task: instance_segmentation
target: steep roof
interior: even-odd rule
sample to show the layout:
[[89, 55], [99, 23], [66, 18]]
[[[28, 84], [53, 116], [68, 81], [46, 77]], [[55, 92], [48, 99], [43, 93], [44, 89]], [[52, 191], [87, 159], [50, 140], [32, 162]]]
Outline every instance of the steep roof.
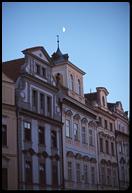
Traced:
[[14, 81], [16, 81], [16, 80], [19, 76], [20, 74], [21, 66], [24, 64], [25, 60], [24, 58], [20, 58], [18, 59], [7, 61], [2, 63], [2, 70], [5, 74], [6, 75], [11, 79]]

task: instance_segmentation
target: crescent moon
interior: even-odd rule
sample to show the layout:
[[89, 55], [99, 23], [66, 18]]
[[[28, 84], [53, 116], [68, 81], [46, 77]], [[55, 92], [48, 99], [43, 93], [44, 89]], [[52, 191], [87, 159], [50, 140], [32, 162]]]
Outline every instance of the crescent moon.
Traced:
[[62, 29], [62, 30], [64, 33], [66, 29], [65, 28], [64, 26]]

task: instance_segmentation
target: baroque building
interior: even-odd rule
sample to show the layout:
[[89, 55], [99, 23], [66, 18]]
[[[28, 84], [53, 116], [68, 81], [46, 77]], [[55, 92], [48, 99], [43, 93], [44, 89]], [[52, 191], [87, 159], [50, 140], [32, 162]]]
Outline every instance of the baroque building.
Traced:
[[[15, 97], [15, 85], [13, 80], [4, 73], [2, 71], [2, 189], [5, 190], [9, 190], [7, 189], [13, 190], [17, 190], [18, 188], [18, 183], [17, 181], [18, 177], [17, 168], [18, 170], [17, 159], [18, 155], [17, 152], [17, 120], [16, 116]], [[13, 173], [13, 178], [12, 176]]]
[[57, 94], [58, 90], [52, 77], [51, 70], [52, 62], [49, 56], [43, 47], [36, 47], [28, 49], [22, 51], [25, 57], [23, 58], [3, 63], [3, 67], [4, 71], [8, 76], [13, 78], [15, 83], [16, 91], [16, 107], [18, 127], [18, 161], [19, 165], [18, 172], [18, 189], [27, 190], [56, 189], [61, 189], [63, 185], [62, 158], [62, 128], [61, 115], [59, 107], [57, 101]]
[[115, 120], [116, 120], [111, 111], [109, 110], [107, 102], [107, 95], [109, 94], [106, 88], [102, 87], [97, 87], [96, 90], [98, 91], [91, 93], [85, 94], [86, 101], [86, 105], [92, 105], [97, 114], [98, 123], [97, 132], [98, 155], [99, 179], [99, 189], [106, 190], [113, 189], [118, 189], [118, 166], [116, 150], [115, 133]]
[[129, 169], [129, 129], [128, 120], [128, 116], [127, 112], [124, 112], [122, 105], [123, 104], [119, 101], [115, 102], [117, 103], [108, 103], [108, 106], [109, 108], [112, 112], [116, 118], [115, 125], [115, 137], [117, 156], [118, 166], [119, 184], [119, 189], [124, 190], [122, 189], [127, 189], [129, 186], [129, 174], [130, 176]]
[[93, 111], [93, 109], [85, 105], [85, 100], [83, 90], [83, 78], [84, 72], [68, 60], [68, 54], [62, 54], [60, 50], [58, 45], [57, 51], [52, 55], [52, 59], [54, 63], [52, 70], [53, 75], [56, 80], [58, 80], [58, 88], [60, 89], [61, 103], [62, 114], [63, 130], [63, 156], [64, 178], [64, 188], [73, 190], [86, 189], [84, 190], [93, 189], [97, 189], [98, 181], [97, 146], [97, 130], [96, 117], [97, 113]]

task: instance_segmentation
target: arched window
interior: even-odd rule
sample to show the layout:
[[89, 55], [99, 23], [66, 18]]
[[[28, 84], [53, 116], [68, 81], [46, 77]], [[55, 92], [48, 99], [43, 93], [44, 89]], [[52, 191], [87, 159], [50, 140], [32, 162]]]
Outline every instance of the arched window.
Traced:
[[105, 100], [104, 95], [102, 98], [103, 106], [105, 106]]
[[70, 76], [70, 89], [73, 90], [74, 90], [74, 82], [72, 74]]
[[78, 94], [81, 95], [81, 84], [79, 78], [78, 80], [78, 89], [77, 87], [78, 91]]

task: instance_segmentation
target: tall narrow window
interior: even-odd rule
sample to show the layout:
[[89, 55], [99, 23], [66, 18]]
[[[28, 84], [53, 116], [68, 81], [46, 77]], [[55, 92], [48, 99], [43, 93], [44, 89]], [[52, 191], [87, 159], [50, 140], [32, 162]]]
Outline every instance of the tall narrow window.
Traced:
[[104, 139], [100, 138], [100, 152], [103, 152], [103, 140]]
[[113, 131], [113, 125], [114, 124], [110, 123], [110, 131]]
[[85, 163], [84, 168], [84, 183], [87, 184], [88, 182], [88, 167]]
[[53, 149], [55, 147], [56, 149], [57, 145], [57, 138], [56, 131], [52, 130], [51, 133], [51, 145]]
[[58, 185], [58, 168], [57, 163], [58, 165], [57, 161], [52, 161], [52, 183], [53, 187], [57, 187]]
[[79, 78], [78, 81], [78, 94], [81, 95], [81, 84]]
[[111, 142], [111, 153], [113, 157], [115, 153], [114, 152], [114, 144], [115, 143]]
[[106, 130], [107, 128], [107, 120], [104, 120], [105, 128]]
[[32, 90], [32, 102], [33, 110], [35, 110], [36, 112], [37, 108], [37, 103], [38, 105], [37, 96], [37, 91], [36, 90]]
[[45, 112], [45, 98], [43, 93], [40, 93], [40, 112], [43, 113]]
[[91, 167], [91, 182], [93, 186], [95, 183], [95, 168], [93, 167]]
[[111, 185], [111, 169], [109, 168], [107, 168], [107, 184], [110, 185]]
[[30, 142], [31, 142], [31, 123], [29, 122], [24, 122], [24, 129], [25, 137], [25, 141]]
[[26, 177], [25, 175], [25, 181], [27, 184], [31, 184], [32, 182], [32, 162], [30, 161], [26, 161], [25, 166], [25, 173]]
[[121, 167], [121, 179], [124, 184], [125, 181], [125, 168], [123, 164]]
[[91, 146], [95, 145], [93, 143], [93, 132], [90, 128], [89, 131], [89, 145]]
[[101, 127], [102, 125], [102, 119], [103, 118], [99, 117], [99, 123]]
[[39, 76], [40, 74], [40, 65], [36, 64], [36, 71]]
[[117, 186], [117, 176], [116, 169], [113, 169], [113, 186]]
[[70, 75], [70, 88], [73, 92], [74, 88], [74, 82], [73, 77], [74, 76]]
[[106, 178], [105, 171], [105, 167], [101, 167], [101, 171], [102, 179], [102, 184], [105, 185], [106, 183]]
[[82, 143], [85, 144], [86, 144], [86, 128], [84, 127], [82, 127]]
[[2, 125], [2, 146], [7, 146], [7, 125], [3, 124]]
[[47, 115], [50, 116], [51, 116], [51, 97], [49, 96], [47, 96]]
[[66, 120], [65, 125], [66, 123], [66, 137], [70, 137], [70, 120]]
[[79, 124], [74, 123], [74, 138], [75, 140], [79, 140], [79, 132], [78, 129], [79, 131], [78, 125]]
[[78, 162], [76, 165], [76, 173], [77, 179], [77, 183], [79, 183], [81, 179], [80, 178], [80, 164]]
[[45, 143], [45, 138], [44, 127], [40, 126], [39, 127], [39, 144], [44, 145]]
[[3, 190], [7, 190], [8, 188], [8, 172], [7, 168], [2, 168], [2, 188]]
[[103, 95], [102, 98], [103, 106], [105, 106], [105, 99]]
[[46, 77], [46, 70], [43, 66], [42, 68], [42, 75], [45, 79]]
[[46, 182], [46, 176], [45, 167], [45, 163], [42, 164], [42, 162], [39, 167], [39, 182], [41, 186], [45, 186]]
[[72, 163], [73, 162], [69, 161], [67, 163], [68, 174], [68, 178], [66, 178], [70, 181], [72, 181]]
[[106, 153], [109, 154], [109, 145], [108, 140], [104, 141], [106, 142]]

